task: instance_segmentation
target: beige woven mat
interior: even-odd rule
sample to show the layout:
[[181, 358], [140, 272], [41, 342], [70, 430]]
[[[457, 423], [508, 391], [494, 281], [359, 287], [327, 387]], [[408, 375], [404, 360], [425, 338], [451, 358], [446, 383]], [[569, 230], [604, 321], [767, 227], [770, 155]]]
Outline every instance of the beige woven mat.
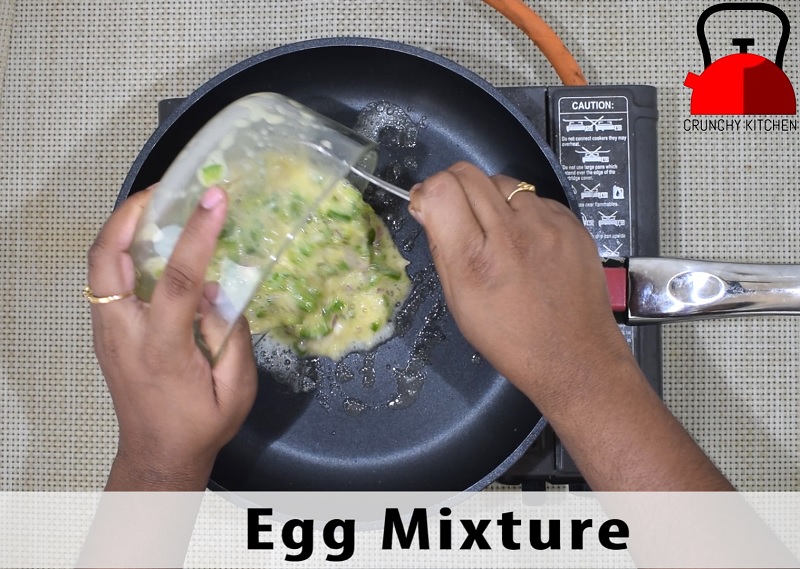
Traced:
[[[0, 4], [0, 192], [3, 236], [0, 240], [0, 291], [3, 323], [0, 328], [1, 488], [17, 490], [94, 489], [102, 487], [116, 445], [116, 420], [92, 351], [88, 308], [79, 294], [85, 280], [85, 250], [110, 211], [127, 169], [156, 124], [155, 103], [163, 97], [186, 95], [221, 70], [249, 56], [291, 41], [334, 35], [359, 35], [398, 40], [427, 48], [467, 66], [496, 85], [555, 84], [557, 78], [523, 35], [477, 0], [241, 0], [235, 1], [7, 0]], [[659, 86], [660, 110], [662, 245], [663, 254], [770, 262], [800, 262], [799, 133], [686, 134], [682, 122], [689, 117], [689, 91], [681, 86], [686, 73], [703, 69], [694, 29], [698, 15], [711, 1], [536, 0], [531, 2], [572, 48], [592, 84], [639, 83]], [[800, 318], [758, 318], [668, 326], [665, 330], [665, 394], [667, 402], [710, 455], [741, 489], [800, 490]], [[756, 36], [756, 51], [770, 57], [779, 32], [769, 16], [720, 16], [710, 37], [716, 57], [728, 52], [730, 37]], [[786, 72], [800, 88], [800, 50], [795, 36], [786, 55]], [[797, 26], [800, 22], [798, 2], [775, 0]]]

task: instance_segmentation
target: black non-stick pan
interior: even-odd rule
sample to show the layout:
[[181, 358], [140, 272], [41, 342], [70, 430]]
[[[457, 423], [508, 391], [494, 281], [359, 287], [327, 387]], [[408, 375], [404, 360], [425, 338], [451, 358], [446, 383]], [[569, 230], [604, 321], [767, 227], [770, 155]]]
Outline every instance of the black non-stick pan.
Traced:
[[[537, 409], [473, 350], [461, 336], [446, 308], [424, 235], [407, 212], [407, 202], [369, 190], [366, 198], [386, 221], [404, 255], [410, 260], [409, 273], [415, 283], [394, 337], [368, 353], [353, 353], [338, 365], [327, 359], [305, 361], [275, 355], [263, 341], [254, 348], [259, 360], [259, 390], [255, 406], [239, 435], [220, 453], [212, 475], [213, 486], [228, 490], [459, 490], [484, 488], [512, 464], [540, 433], [545, 423]], [[499, 92], [468, 70], [427, 51], [387, 41], [337, 38], [296, 44], [269, 51], [230, 68], [198, 89], [164, 122], [145, 145], [123, 185], [119, 201], [159, 180], [179, 151], [208, 120], [230, 102], [253, 92], [278, 91], [352, 128], [367, 114], [403, 113], [402, 124], [378, 129], [382, 157], [376, 173], [406, 187], [460, 160], [472, 161], [489, 174], [504, 173], [536, 184], [540, 195], [566, 203], [567, 181], [541, 136]]]

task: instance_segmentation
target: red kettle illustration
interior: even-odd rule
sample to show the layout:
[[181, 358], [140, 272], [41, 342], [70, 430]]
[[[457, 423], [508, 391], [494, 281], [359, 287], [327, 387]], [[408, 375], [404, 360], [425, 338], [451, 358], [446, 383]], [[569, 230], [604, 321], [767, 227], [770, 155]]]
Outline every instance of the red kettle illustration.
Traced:
[[[691, 114], [696, 115], [795, 115], [797, 111], [796, 98], [792, 84], [782, 69], [783, 60], [790, 34], [790, 23], [785, 13], [778, 8], [769, 4], [757, 2], [747, 3], [724, 3], [713, 6], [704, 11], [698, 20], [697, 30], [706, 69], [699, 76], [693, 73], [687, 75], [684, 85], [693, 90], [691, 100]], [[783, 29], [775, 62], [753, 53], [748, 53], [748, 48], [756, 44], [753, 38], [734, 38], [731, 44], [739, 47], [740, 52], [723, 57], [712, 64], [708, 42], [705, 35], [705, 24], [710, 16], [723, 10], [760, 10], [772, 13], [780, 19]]]

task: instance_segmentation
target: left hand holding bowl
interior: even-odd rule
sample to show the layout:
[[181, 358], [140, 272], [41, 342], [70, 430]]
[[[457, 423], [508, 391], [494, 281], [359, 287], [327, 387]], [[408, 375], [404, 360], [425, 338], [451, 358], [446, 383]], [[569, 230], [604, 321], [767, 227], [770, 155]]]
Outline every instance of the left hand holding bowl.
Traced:
[[149, 190], [134, 194], [109, 218], [89, 251], [89, 287], [95, 300], [105, 295], [122, 297], [106, 303], [91, 303], [95, 351], [112, 397], [119, 424], [119, 445], [106, 490], [204, 490], [218, 451], [239, 431], [254, 402], [257, 380], [249, 329], [245, 319], [240, 317], [223, 354], [212, 366], [195, 343], [193, 327], [197, 318], [208, 312], [209, 304], [204, 295], [204, 276], [225, 219], [228, 198], [223, 190], [211, 187], [204, 195], [184, 230], [148, 304], [125, 292], [134, 290], [135, 270], [129, 251], [137, 224], [149, 197]]

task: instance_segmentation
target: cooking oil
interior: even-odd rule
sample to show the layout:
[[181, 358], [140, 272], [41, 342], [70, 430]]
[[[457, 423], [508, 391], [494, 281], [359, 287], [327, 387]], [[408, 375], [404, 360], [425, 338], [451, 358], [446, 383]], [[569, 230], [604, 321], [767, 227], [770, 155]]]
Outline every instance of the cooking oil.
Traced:
[[380, 154], [386, 166], [376, 173], [384, 180], [395, 185], [405, 186], [415, 179], [418, 166], [417, 159], [413, 154], [417, 147], [419, 133], [425, 122], [426, 116], [418, 124], [410, 117], [411, 107], [404, 110], [399, 106], [389, 101], [376, 101], [368, 104], [359, 114], [353, 130], [378, 143]]

